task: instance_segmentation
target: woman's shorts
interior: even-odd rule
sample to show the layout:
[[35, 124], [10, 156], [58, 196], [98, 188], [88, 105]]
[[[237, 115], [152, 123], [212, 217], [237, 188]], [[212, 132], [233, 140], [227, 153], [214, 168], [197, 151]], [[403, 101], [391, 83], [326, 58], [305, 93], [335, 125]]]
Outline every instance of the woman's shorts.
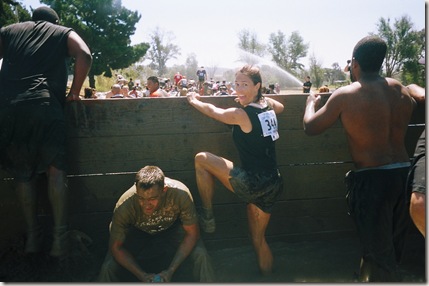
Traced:
[[412, 193], [412, 192], [416, 192], [421, 193], [425, 195], [426, 193], [426, 169], [425, 167], [426, 163], [425, 154], [423, 153], [415, 158], [411, 167], [410, 170], [408, 177], [408, 182], [407, 186], [409, 191]]
[[235, 166], [230, 172], [230, 178], [229, 180], [233, 188], [234, 192], [239, 198], [247, 203], [251, 203], [255, 205], [263, 211], [267, 213], [271, 213], [273, 207], [283, 189], [283, 180], [278, 170], [259, 172], [246, 171], [243, 169]]

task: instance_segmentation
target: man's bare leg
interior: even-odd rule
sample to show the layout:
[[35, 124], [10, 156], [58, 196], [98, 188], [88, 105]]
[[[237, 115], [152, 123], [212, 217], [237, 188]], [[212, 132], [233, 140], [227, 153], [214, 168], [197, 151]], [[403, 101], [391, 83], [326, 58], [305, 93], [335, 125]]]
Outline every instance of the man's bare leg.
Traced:
[[17, 182], [16, 187], [21, 206], [23, 212], [27, 230], [27, 238], [25, 248], [25, 253], [33, 253], [41, 251], [42, 244], [43, 240], [42, 234], [42, 230], [37, 218], [37, 191], [35, 186], [36, 182], [35, 177], [31, 181], [27, 182]]
[[54, 167], [50, 166], [47, 174], [48, 178], [48, 190], [49, 198], [52, 208], [54, 225], [53, 230], [53, 243], [52, 248], [50, 254], [52, 256], [61, 256], [67, 253], [68, 249], [68, 239], [66, 233], [68, 229], [68, 190], [66, 182], [67, 178], [65, 172]]

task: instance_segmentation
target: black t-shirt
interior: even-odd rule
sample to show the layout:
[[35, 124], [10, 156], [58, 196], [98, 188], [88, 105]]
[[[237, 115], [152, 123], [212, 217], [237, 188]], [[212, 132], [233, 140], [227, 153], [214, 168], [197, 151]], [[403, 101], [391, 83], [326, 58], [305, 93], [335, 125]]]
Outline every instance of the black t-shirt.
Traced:
[[312, 85], [313, 84], [309, 81], [306, 82], [305, 81], [303, 85], [304, 93], [309, 93]]
[[24, 101], [48, 98], [55, 96], [61, 104], [64, 104], [66, 91], [67, 79], [67, 71], [66, 60], [68, 57], [67, 38], [72, 29], [57, 25], [45, 21], [27, 22], [14, 24], [1, 28], [0, 33], [3, 50], [3, 60], [2, 67], [0, 71], [0, 99], [2, 105], [14, 103], [18, 101]]
[[204, 81], [205, 79], [206, 71], [204, 70], [199, 70], [198, 69], [197, 74], [199, 81]]

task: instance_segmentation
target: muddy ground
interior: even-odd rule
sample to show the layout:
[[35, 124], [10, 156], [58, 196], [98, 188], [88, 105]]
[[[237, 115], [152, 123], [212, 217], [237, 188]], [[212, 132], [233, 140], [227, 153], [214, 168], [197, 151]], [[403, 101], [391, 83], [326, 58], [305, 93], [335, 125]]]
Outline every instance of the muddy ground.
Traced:
[[[295, 242], [271, 241], [270, 245], [274, 255], [274, 273], [268, 277], [262, 277], [258, 271], [255, 256], [250, 243], [245, 243], [238, 247], [223, 247], [221, 243], [208, 243], [207, 247], [212, 259], [218, 283], [282, 283], [305, 282], [340, 283], [356, 282], [356, 273], [359, 268], [359, 245], [355, 236], [344, 238]], [[73, 246], [73, 253], [68, 259], [60, 260], [51, 258], [48, 254], [49, 246], [49, 240], [45, 244], [45, 251], [40, 254], [26, 255], [22, 252], [24, 245], [24, 235], [10, 242], [10, 247], [0, 253], [0, 281], [9, 282], [95, 282], [107, 248], [106, 243], [97, 241], [88, 242], [83, 239], [79, 244], [75, 238]], [[404, 282], [426, 282], [425, 253], [425, 242], [418, 234], [412, 233], [412, 239], [408, 239], [406, 250], [401, 266]], [[190, 282], [183, 278], [180, 282]]]

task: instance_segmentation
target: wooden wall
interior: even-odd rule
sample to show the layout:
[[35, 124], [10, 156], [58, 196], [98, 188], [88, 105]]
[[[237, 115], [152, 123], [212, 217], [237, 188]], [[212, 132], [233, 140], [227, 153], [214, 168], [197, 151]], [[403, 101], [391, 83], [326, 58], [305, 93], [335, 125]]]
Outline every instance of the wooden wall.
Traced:
[[[68, 133], [70, 208], [72, 228], [79, 229], [93, 236], [102, 233], [105, 237], [113, 208], [120, 195], [132, 185], [135, 173], [145, 165], [156, 165], [163, 169], [167, 176], [183, 181], [191, 190], [198, 207], [200, 202], [196, 187], [193, 158], [198, 151], [209, 151], [238, 163], [238, 157], [232, 139], [230, 126], [215, 121], [203, 115], [190, 106], [185, 98], [143, 98], [137, 99], [85, 100], [67, 105]], [[344, 173], [353, 168], [348, 151], [344, 130], [339, 122], [322, 135], [311, 137], [304, 134], [302, 124], [306, 96], [298, 94], [274, 96], [285, 105], [285, 110], [279, 117], [280, 139], [276, 142], [278, 161], [285, 185], [284, 191], [275, 207], [267, 233], [268, 239], [298, 239], [346, 235], [355, 232], [353, 223], [348, 216], [345, 202]], [[217, 183], [214, 201], [217, 230], [214, 234], [203, 234], [206, 241], [226, 240], [238, 243], [247, 238], [246, 205]], [[7, 245], [8, 241], [24, 229], [22, 217], [13, 188], [13, 182], [4, 171], [0, 176], [0, 194], [2, 198], [0, 204], [0, 247]], [[418, 137], [424, 126], [411, 124], [407, 138], [407, 146], [411, 158]], [[204, 97], [203, 101], [210, 102], [220, 107], [238, 106], [233, 97]], [[41, 193], [40, 211], [49, 217], [50, 210], [46, 195]], [[424, 122], [424, 111], [420, 110], [413, 122]]]

